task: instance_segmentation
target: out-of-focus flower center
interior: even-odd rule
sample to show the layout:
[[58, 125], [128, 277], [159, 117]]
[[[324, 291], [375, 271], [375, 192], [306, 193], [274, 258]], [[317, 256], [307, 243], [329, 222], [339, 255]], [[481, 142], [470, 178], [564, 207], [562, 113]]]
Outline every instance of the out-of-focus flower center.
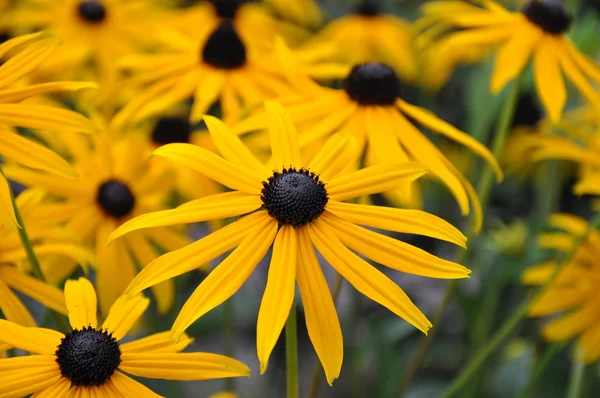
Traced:
[[568, 14], [561, 3], [557, 0], [553, 0], [539, 1], [533, 0], [526, 5], [522, 11], [529, 21], [538, 26], [546, 32], [552, 34], [560, 34], [565, 32], [570, 26], [573, 18]]
[[225, 69], [235, 69], [244, 66], [246, 62], [246, 49], [241, 39], [230, 20], [226, 20], [221, 23], [209, 37], [202, 49], [202, 57], [204, 62], [216, 68]]
[[395, 71], [391, 68], [385, 65], [378, 63], [368, 63], [355, 66], [343, 82], [343, 88], [351, 99], [361, 105], [379, 105], [381, 106], [393, 104], [400, 95], [400, 81]]
[[84, 0], [79, 3], [78, 8], [78, 12], [81, 17], [86, 21], [92, 23], [99, 23], [105, 19], [107, 14], [105, 6], [99, 1], [95, 0]]
[[211, 2], [215, 8], [217, 14], [220, 18], [227, 19], [234, 19], [238, 10], [239, 6], [246, 2], [245, 0], [211, 0]]
[[129, 187], [124, 183], [114, 180], [109, 180], [101, 185], [97, 194], [97, 202], [104, 211], [110, 216], [114, 218], [121, 218], [129, 214], [133, 209], [135, 205], [135, 198]]
[[371, 17], [381, 15], [381, 8], [379, 0], [362, 0], [355, 9], [355, 13], [363, 16], [367, 16]]
[[55, 353], [57, 362], [62, 375], [70, 380], [73, 386], [100, 386], [109, 380], [121, 363], [121, 352], [119, 344], [109, 331], [103, 330], [98, 330], [88, 326], [80, 330], [75, 329], [63, 338]]
[[156, 124], [152, 134], [152, 141], [159, 145], [164, 145], [172, 143], [188, 143], [192, 129], [188, 121], [184, 118], [168, 117], [162, 117]]
[[263, 183], [262, 196], [263, 208], [281, 224], [296, 226], [306, 225], [322, 214], [328, 201], [328, 197], [325, 185], [316, 174], [305, 169], [285, 168], [281, 173], [275, 172], [269, 179]]

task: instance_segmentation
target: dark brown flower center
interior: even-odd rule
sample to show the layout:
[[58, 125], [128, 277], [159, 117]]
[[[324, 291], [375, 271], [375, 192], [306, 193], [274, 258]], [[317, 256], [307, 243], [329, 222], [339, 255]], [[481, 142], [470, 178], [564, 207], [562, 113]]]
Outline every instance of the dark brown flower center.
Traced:
[[190, 136], [192, 130], [188, 120], [184, 118], [168, 117], [164, 117], [159, 119], [155, 126], [152, 135], [152, 141], [159, 145], [164, 145], [172, 143], [188, 143]]
[[135, 205], [135, 198], [129, 187], [125, 184], [116, 180], [110, 180], [100, 185], [97, 195], [97, 202], [104, 211], [111, 217], [119, 219], [129, 214], [133, 209]]
[[87, 22], [94, 23], [98, 23], [103, 21], [106, 17], [107, 12], [105, 7], [100, 1], [96, 0], [84, 0], [79, 3], [78, 8], [78, 12], [81, 18], [82, 18]]
[[343, 88], [351, 99], [361, 105], [378, 105], [383, 106], [393, 104], [400, 95], [400, 80], [394, 70], [388, 66], [378, 63], [366, 63], [354, 67], [343, 82]]
[[533, 0], [524, 7], [522, 11], [523, 13], [529, 21], [538, 26], [546, 32], [552, 34], [560, 34], [565, 32], [570, 26], [573, 18], [566, 11], [561, 3], [557, 0], [549, 0], [541, 1]]
[[110, 332], [93, 328], [89, 326], [80, 330], [75, 329], [63, 338], [55, 353], [57, 362], [62, 375], [70, 380], [73, 386], [100, 386], [109, 380], [121, 363], [121, 352], [119, 344]]
[[230, 20], [224, 20], [209, 37], [202, 50], [202, 57], [204, 62], [216, 68], [223, 69], [235, 69], [244, 66], [246, 62], [246, 49], [239, 35]]
[[322, 214], [328, 201], [328, 197], [325, 185], [316, 174], [305, 169], [285, 168], [281, 173], [275, 172], [269, 179], [263, 183], [262, 196], [263, 208], [281, 224], [296, 226], [306, 225]]
[[371, 17], [380, 15], [382, 12], [380, 2], [379, 0], [362, 0], [355, 9], [355, 13], [364, 16]]
[[219, 17], [225, 19], [234, 19], [238, 10], [239, 6], [246, 2], [245, 0], [210, 0], [214, 7]]

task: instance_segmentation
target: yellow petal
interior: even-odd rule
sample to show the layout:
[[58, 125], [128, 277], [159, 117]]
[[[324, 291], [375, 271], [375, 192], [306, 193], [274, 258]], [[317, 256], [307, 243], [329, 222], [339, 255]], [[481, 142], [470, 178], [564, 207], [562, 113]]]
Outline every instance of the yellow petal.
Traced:
[[436, 257], [423, 250], [401, 241], [355, 225], [326, 212], [319, 219], [335, 230], [337, 236], [342, 243], [352, 250], [376, 262], [396, 270], [417, 275], [435, 278], [453, 279], [466, 278], [470, 274], [469, 270], [461, 265]]
[[8, 125], [36, 129], [40, 129], [70, 133], [93, 133], [96, 129], [93, 123], [80, 114], [69, 110], [53, 107], [41, 105], [15, 104], [0, 104], [0, 123]]
[[269, 268], [266, 287], [261, 302], [257, 323], [257, 353], [260, 364], [260, 373], [262, 374], [266, 371], [270, 355], [283, 329], [289, 314], [295, 294], [296, 265], [298, 256], [298, 239], [295, 228], [284, 224], [278, 232], [274, 242], [273, 251]]
[[[160, 398], [162, 398], [161, 396], [155, 393], [140, 383], [117, 371], [112, 375], [110, 379], [106, 384], [108, 388], [113, 389], [119, 392], [121, 396], [126, 397]], [[106, 396], [115, 396], [110, 394]]]
[[269, 130], [270, 134], [271, 150], [273, 158], [273, 163], [277, 168], [282, 167], [288, 168], [291, 167], [301, 167], [302, 165], [298, 140], [298, 134], [290, 118], [279, 103], [271, 101], [265, 101], [265, 107], [269, 120]]
[[65, 303], [64, 293], [57, 288], [49, 284], [40, 281], [32, 277], [21, 272], [17, 268], [10, 266], [0, 265], [0, 280], [4, 281], [10, 287], [34, 299], [49, 308], [62, 314], [67, 314], [67, 309]]
[[141, 295], [135, 295], [137, 296], [130, 297], [122, 296], [117, 299], [110, 309], [107, 317], [102, 326], [104, 328], [110, 331], [117, 340], [121, 340], [129, 331], [134, 324], [142, 316], [151, 301]]
[[42, 31], [34, 33], [25, 35], [21, 35], [4, 42], [0, 44], [0, 57], [4, 57], [8, 52], [31, 41], [37, 40], [43, 35], [47, 35], [47, 32]]
[[5, 319], [23, 326], [30, 327], [35, 327], [36, 324], [33, 318], [25, 306], [19, 299], [8, 287], [5, 283], [0, 280], [0, 308], [4, 315]]
[[353, 154], [357, 153], [357, 143], [355, 139], [342, 134], [335, 134], [330, 137], [311, 161], [308, 166], [309, 169], [319, 175], [322, 181], [328, 181], [355, 159], [353, 159]]
[[238, 291], [248, 278], [258, 263], [265, 255], [275, 238], [277, 230], [277, 222], [269, 217], [265, 221], [246, 231], [244, 239], [238, 247], [222, 262], [214, 269], [192, 294], [182, 308], [172, 327], [172, 335], [177, 340], [189, 326], [203, 315], [222, 303]]
[[0, 377], [0, 381], [1, 385], [0, 390], [0, 397], [6, 398], [11, 397], [20, 397], [24, 396], [51, 388], [54, 384], [58, 383], [61, 377], [57, 363], [48, 367], [48, 370], [40, 372], [38, 371], [24, 370], [10, 377], [6, 380]]
[[566, 102], [567, 94], [556, 53], [559, 51], [556, 45], [553, 37], [546, 37], [539, 45], [534, 55], [533, 66], [534, 77], [536, 86], [540, 99], [548, 113], [550, 120], [554, 123], [558, 123], [561, 118], [562, 111]]
[[171, 339], [171, 331], [158, 333], [137, 340], [122, 344], [120, 346], [123, 353], [173, 353], [181, 351], [190, 345], [195, 340], [184, 333], [177, 343]]
[[4, 225], [8, 227], [12, 230], [16, 232], [19, 227], [18, 223], [15, 216], [12, 201], [12, 197], [10, 187], [7, 180], [5, 179], [4, 175], [0, 174], [0, 226]]
[[419, 164], [412, 162], [407, 163], [385, 164], [368, 167], [333, 179], [327, 185], [327, 192], [330, 199], [337, 201], [342, 201], [360, 196], [383, 192], [397, 188], [400, 182], [412, 181], [426, 174], [425, 168]]
[[207, 177], [224, 185], [234, 190], [245, 192], [249, 194], [258, 195], [262, 188], [261, 184], [262, 180], [257, 180], [253, 174], [247, 168], [228, 161], [205, 149], [191, 144], [169, 144], [161, 147], [154, 151], [152, 155], [162, 156], [196, 170]]
[[237, 246], [243, 239], [247, 230], [251, 230], [260, 223], [264, 223], [271, 218], [265, 212], [257, 212], [244, 217], [205, 237], [180, 249], [165, 254], [158, 258], [141, 270], [128, 287], [125, 294], [130, 295], [136, 294], [151, 286], [195, 269]]
[[96, 313], [97, 315], [97, 300], [93, 285], [85, 278], [80, 278], [77, 280], [68, 280], [65, 284], [64, 291], [69, 320], [72, 328], [81, 330], [83, 328], [89, 326], [96, 328], [97, 322]]
[[204, 380], [220, 378], [246, 376], [250, 376], [250, 369], [242, 363], [234, 359], [221, 355], [206, 353], [122, 353], [122, 362], [119, 367], [122, 371], [141, 377], [153, 378], [171, 380]]
[[343, 219], [352, 223], [369, 227], [402, 233], [421, 235], [450, 242], [465, 248], [467, 239], [459, 230], [441, 218], [423, 211], [400, 209], [381, 206], [365, 205], [338, 202], [332, 200], [327, 205], [327, 211]]
[[571, 57], [580, 70], [591, 79], [596, 81], [596, 82], [600, 83], [600, 69], [598, 66], [598, 64], [584, 54], [579, 51], [571, 40], [563, 36], [563, 42], [569, 53]]
[[56, 38], [46, 38], [41, 40], [34, 42], [2, 64], [0, 68], [0, 87], [5, 87], [10, 85], [37, 68], [50, 54], [61, 41]]
[[560, 341], [568, 339], [580, 333], [590, 326], [594, 325], [596, 320], [600, 314], [600, 305], [589, 304], [580, 309], [567, 314], [546, 324], [543, 329], [543, 334], [546, 339], [553, 341]]
[[34, 96], [66, 91], [76, 91], [89, 88], [98, 88], [98, 84], [91, 82], [51, 82], [47, 83], [37, 84], [21, 88], [17, 88], [2, 90], [0, 92], [0, 103], [13, 103], [21, 101]]
[[299, 233], [299, 254], [297, 268], [297, 280], [303, 304], [308, 334], [326, 374], [327, 381], [331, 386], [335, 379], [339, 377], [343, 360], [343, 342], [342, 333], [334, 302], [331, 296], [328, 285], [317, 259], [311, 242], [305, 228], [300, 228]]
[[[68, 393], [71, 387], [71, 384], [69, 379], [63, 377], [59, 379], [56, 383], [42, 391], [33, 394], [31, 398], [61, 398], [67, 396]], [[55, 360], [55, 357], [52, 358]]]
[[346, 248], [335, 235], [335, 231], [320, 220], [314, 220], [308, 227], [311, 240], [330, 265], [354, 286], [358, 291], [382, 305], [426, 334], [432, 325], [416, 306], [412, 303], [406, 294], [389, 278]]
[[222, 219], [246, 214], [258, 209], [262, 206], [262, 202], [259, 196], [253, 196], [234, 191], [213, 195], [185, 203], [177, 208], [172, 210], [167, 210], [144, 214], [126, 222], [119, 227], [110, 235], [109, 242], [133, 231], [148, 228], [198, 222], [217, 219]]
[[190, 118], [192, 122], [196, 122], [201, 119], [202, 114], [206, 113], [209, 109], [218, 99], [223, 89], [225, 82], [226, 73], [215, 69], [211, 69], [204, 72], [205, 75], [198, 84], [194, 96], [194, 100], [192, 108], [190, 112]]
[[64, 336], [61, 333], [48, 329], [23, 327], [12, 322], [0, 319], [0, 340], [15, 347], [31, 353], [53, 355]]
[[568, 52], [561, 48], [556, 55], [559, 60], [561, 68], [566, 76], [582, 95], [600, 112], [600, 95], [598, 92], [588, 81], [578, 65], [572, 58]]

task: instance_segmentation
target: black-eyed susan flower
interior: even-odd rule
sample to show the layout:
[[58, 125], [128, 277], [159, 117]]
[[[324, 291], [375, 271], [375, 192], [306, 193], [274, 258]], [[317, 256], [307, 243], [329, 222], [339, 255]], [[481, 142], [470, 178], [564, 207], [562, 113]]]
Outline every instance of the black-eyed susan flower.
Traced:
[[[166, 177], [164, 168], [152, 168], [147, 159], [148, 150], [144, 150], [144, 142], [139, 135], [133, 134], [117, 139], [123, 133], [108, 127], [87, 141], [84, 137], [68, 137], [62, 141], [73, 161], [73, 166], [81, 176], [77, 179], [70, 179], [17, 167], [6, 167], [7, 176], [25, 185], [40, 188], [48, 192], [47, 200], [39, 205], [34, 212], [38, 222], [61, 223], [93, 250], [97, 257], [96, 280], [101, 309], [105, 314], [110, 306], [125, 289], [137, 272], [138, 267], [143, 267], [159, 255], [156, 245], [166, 251], [180, 248], [189, 242], [184, 235], [165, 228], [156, 229], [133, 234], [123, 241], [111, 246], [107, 245], [108, 236], [120, 225], [136, 215], [165, 208], [165, 196], [170, 193], [171, 181]], [[155, 286], [154, 293], [159, 311], [166, 312], [171, 308], [174, 297], [174, 286], [171, 282]]]
[[269, 249], [273, 247], [267, 283], [257, 320], [257, 351], [262, 373], [266, 370], [269, 357], [290, 312], [297, 282], [304, 306], [308, 332], [330, 384], [338, 377], [342, 365], [343, 347], [341, 330], [331, 295], [315, 253], [315, 247], [335, 269], [359, 291], [426, 333], [432, 325], [400, 288], [381, 272], [358, 256], [355, 252], [394, 269], [419, 275], [440, 278], [466, 278], [470, 272], [465, 267], [439, 258], [398, 240], [372, 231], [366, 227], [425, 235], [465, 246], [465, 237], [447, 222], [425, 212], [345, 203], [347, 199], [387, 190], [402, 181], [416, 179], [425, 172], [423, 167], [413, 163], [399, 163], [374, 166], [350, 173], [340, 174], [355, 152], [348, 137], [333, 136], [310, 162], [302, 161], [295, 128], [278, 103], [268, 102], [266, 106], [270, 122], [270, 139], [273, 157], [272, 168], [261, 164], [233, 133], [217, 119], [206, 115], [205, 120], [220, 155], [189, 144], [172, 144], [161, 147], [153, 153], [184, 164], [229, 187], [232, 191], [192, 201], [172, 210], [143, 215], [126, 223], [111, 235], [111, 240], [143, 228], [242, 216], [229, 225], [182, 249], [163, 255], [142, 270], [127, 289], [126, 294], [133, 295], [151, 286], [189, 271], [235, 248], [204, 280], [186, 302], [171, 329], [176, 339], [196, 320], [232, 296], [245, 282]]
[[194, 121], [214, 104], [219, 102], [224, 120], [238, 121], [244, 107], [258, 104], [264, 99], [289, 93], [290, 89], [285, 79], [267, 59], [262, 59], [245, 44], [232, 21], [224, 20], [209, 34], [203, 37], [180, 35], [169, 43], [170, 47], [160, 54], [140, 55], [128, 57], [123, 62], [123, 66], [134, 74], [133, 82], [140, 85], [141, 92], [116, 116], [118, 123], [135, 122], [168, 109], [189, 97], [194, 98], [190, 116]]
[[233, 359], [221, 355], [205, 353], [180, 353], [193, 341], [185, 335], [177, 344], [171, 341], [168, 333], [157, 333], [141, 339], [124, 343], [120, 342], [149, 305], [149, 300], [139, 295], [129, 298], [121, 297], [114, 303], [102, 325], [97, 322], [97, 299], [92, 285], [86, 278], [66, 281], [64, 296], [72, 330], [66, 334], [43, 328], [24, 327], [6, 320], [0, 320], [0, 340], [31, 354], [0, 360], [0, 395], [8, 397], [19, 397], [34, 393], [34, 397], [99, 397], [106, 398], [121, 397], [130, 398], [159, 396], [127, 375], [172, 380], [202, 380], [228, 377], [249, 376], [250, 371], [247, 366]]
[[[600, 326], [596, 320], [600, 312], [600, 298], [597, 294], [597, 286], [600, 279], [600, 268], [597, 260], [600, 253], [600, 236], [597, 230], [591, 230], [572, 258], [559, 272], [556, 278], [538, 300], [533, 303], [529, 310], [529, 315], [533, 317], [542, 317], [554, 315], [560, 315], [543, 326], [542, 333], [548, 341], [562, 341], [578, 337], [576, 349], [586, 363], [595, 362], [600, 356]], [[584, 219], [568, 214], [561, 213], [551, 215], [549, 225], [559, 231], [541, 235], [539, 239], [540, 246], [569, 254], [580, 237], [588, 231], [588, 224]], [[522, 276], [523, 283], [530, 285], [544, 285], [558, 268], [557, 261], [551, 260], [527, 269]]]
[[302, 47], [307, 56], [312, 53], [314, 57], [332, 60], [340, 60], [354, 64], [369, 62], [379, 62], [389, 64], [400, 74], [405, 81], [413, 81], [417, 76], [418, 66], [413, 44], [414, 38], [413, 30], [409, 22], [383, 11], [378, 0], [363, 0], [357, 5], [354, 13], [332, 21]]
[[[401, 82], [393, 69], [383, 64], [369, 63], [355, 66], [343, 81], [341, 90], [320, 87], [314, 84], [305, 84], [305, 94], [285, 97], [281, 100], [299, 130], [299, 144], [302, 149], [326, 137], [337, 134], [347, 134], [355, 137], [358, 143], [357, 150], [361, 153], [367, 153], [367, 161], [371, 164], [382, 164], [413, 160], [423, 164], [448, 187], [457, 200], [463, 213], [468, 214], [470, 209], [469, 198], [473, 205], [479, 226], [481, 222], [481, 211], [479, 201], [470, 183], [434, 144], [429, 141], [412, 122], [413, 121], [467, 147], [482, 157], [494, 167], [500, 178], [502, 173], [495, 159], [486, 147], [468, 135], [436, 117], [433, 113], [408, 103], [401, 99]], [[269, 119], [265, 111], [260, 110], [235, 126], [237, 134], [266, 128]], [[410, 185], [397, 186], [390, 194], [391, 199], [406, 204], [414, 204], [415, 198]]]
[[495, 64], [491, 79], [491, 89], [494, 94], [500, 92], [506, 84], [521, 74], [524, 68], [532, 61], [535, 84], [539, 96], [552, 122], [559, 123], [567, 98], [567, 94], [563, 74], [596, 109], [600, 111], [600, 94], [594, 90], [592, 82], [600, 83], [600, 70], [594, 62], [580, 52], [565, 34], [572, 22], [572, 18], [565, 10], [560, 2], [552, 0], [541, 1], [533, 0], [527, 3], [520, 11], [510, 12], [497, 3], [487, 0], [480, 2], [481, 6], [451, 1], [445, 2], [434, 2], [424, 5], [426, 15], [429, 8], [437, 11], [430, 21], [438, 39], [433, 41], [432, 50], [437, 51], [440, 60], [447, 56], [452, 58], [463, 53], [465, 48], [492, 48], [498, 46]]
[[[53, 131], [74, 132], [90, 132], [95, 129], [83, 116], [64, 109], [20, 103], [33, 96], [61, 91], [72, 91], [96, 86], [94, 84], [77, 82], [53, 82], [17, 87], [13, 87], [19, 80], [33, 71], [46, 59], [59, 43], [59, 39], [42, 34], [33, 34], [15, 38], [0, 44], [0, 59], [5, 60], [0, 66], [0, 156], [11, 159], [29, 167], [53, 172], [61, 175], [74, 176], [74, 170], [59, 156], [44, 147], [18, 135], [11, 128], [15, 126], [38, 129], [48, 129]], [[0, 173], [0, 224], [16, 227], [17, 223], [13, 213], [8, 183]]]

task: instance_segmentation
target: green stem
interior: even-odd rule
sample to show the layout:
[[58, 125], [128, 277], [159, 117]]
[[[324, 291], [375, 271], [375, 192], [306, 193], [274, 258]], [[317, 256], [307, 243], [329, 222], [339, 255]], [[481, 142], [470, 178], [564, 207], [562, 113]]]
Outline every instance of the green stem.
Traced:
[[[322, 377], [323, 371], [321, 364], [318, 358], [317, 358], [315, 363], [310, 390], [308, 398], [317, 398]], [[343, 279], [340, 273], [336, 273], [332, 298], [335, 306], [341, 289]]]
[[475, 374], [479, 368], [509, 335], [525, 316], [532, 303], [539, 299], [546, 290], [554, 281], [564, 266], [569, 263], [577, 250], [585, 240], [590, 230], [595, 229], [600, 223], [600, 214], [598, 214], [590, 221], [587, 232], [577, 238], [575, 243], [572, 249], [562, 257], [553, 273], [549, 279], [531, 295], [521, 303], [510, 318], [503, 324], [495, 335], [477, 352], [458, 376], [443, 392], [439, 398], [448, 398], [456, 394], [470, 379]]
[[[492, 146], [492, 152], [497, 159], [500, 156], [504, 148], [518, 101], [520, 88], [520, 77], [518, 77], [511, 87], [504, 104], [497, 127]], [[415, 359], [407, 371], [404, 377], [400, 379], [397, 397], [403, 397], [406, 389], [419, 370], [431, 347], [431, 344], [436, 334], [437, 330], [435, 327], [430, 330], [429, 336], [423, 336], [420, 341], [418, 350]], [[494, 179], [494, 170], [488, 165], [484, 169], [477, 186], [477, 192], [481, 205], [482, 209], [485, 209], [489, 198]], [[433, 319], [433, 325], [439, 325], [452, 296], [457, 286], [457, 281], [453, 280], [447, 286], [443, 300], [436, 310]], [[467, 240], [470, 241], [474, 235], [474, 217], [470, 217], [467, 232]], [[462, 263], [466, 260], [466, 251], [462, 250], [458, 252], [455, 262]]]
[[[232, 299], [230, 299], [225, 301], [224, 306], [223, 322], [224, 324], [224, 347], [225, 355], [229, 357], [234, 357], [235, 346], [234, 343], [233, 312], [233, 303]], [[225, 386], [225, 390], [229, 392], [235, 392], [235, 378], [225, 378], [224, 381]]]
[[[38, 259], [35, 253], [30, 239], [24, 224], [24, 222], [19, 210], [12, 190], [10, 190], [11, 199], [16, 220], [19, 226], [18, 232], [21, 243], [25, 251], [33, 273], [36, 278], [45, 283], [47, 282], [42, 270]], [[66, 333], [70, 330], [63, 316], [55, 311], [50, 310], [55, 320], [57, 327], [61, 332]], [[0, 165], [0, 174], [4, 175]]]
[[555, 343], [549, 346], [546, 350], [542, 356], [537, 362], [527, 383], [527, 384], [519, 395], [519, 398], [529, 398], [531, 395], [538, 379], [542, 376], [547, 367], [551, 362], [554, 359], [555, 355], [563, 349], [567, 342], [566, 340], [559, 343]]
[[574, 358], [572, 362], [572, 367], [569, 385], [568, 388], [567, 398], [580, 398], [582, 395], [582, 389], [585, 371], [586, 366], [584, 362], [578, 358]]
[[297, 338], [296, 304], [294, 300], [286, 323], [285, 330], [286, 356], [287, 388], [287, 398], [299, 398], [298, 371], [298, 363]]

